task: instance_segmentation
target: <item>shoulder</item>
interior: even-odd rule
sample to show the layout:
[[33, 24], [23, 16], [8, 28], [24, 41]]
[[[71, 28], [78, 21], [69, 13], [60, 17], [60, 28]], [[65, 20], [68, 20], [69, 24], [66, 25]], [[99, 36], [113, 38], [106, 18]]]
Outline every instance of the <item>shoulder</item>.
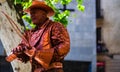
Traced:
[[64, 25], [62, 23], [58, 22], [56, 22], [52, 21], [51, 24], [51, 25], [53, 29], [56, 28], [62, 28], [66, 29]]
[[51, 29], [52, 33], [58, 33], [67, 32], [67, 30], [63, 24], [59, 22], [52, 22], [51, 25]]

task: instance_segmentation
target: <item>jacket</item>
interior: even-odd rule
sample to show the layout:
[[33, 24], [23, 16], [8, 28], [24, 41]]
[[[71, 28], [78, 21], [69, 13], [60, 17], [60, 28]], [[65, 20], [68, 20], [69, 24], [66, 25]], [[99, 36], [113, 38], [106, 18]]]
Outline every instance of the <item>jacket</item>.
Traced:
[[[40, 28], [29, 30], [25, 32], [25, 35], [30, 37], [26, 38], [28, 39], [29, 43], [31, 46], [36, 48], [36, 51], [31, 63], [32, 65], [32, 70], [34, 71], [35, 69], [43, 67], [44, 68], [47, 70], [47, 69], [56, 68], [62, 68], [62, 61], [63, 61], [65, 56], [66, 56], [70, 49], [70, 42], [69, 35], [66, 28], [64, 28], [64, 27], [61, 23], [57, 22], [54, 22], [50, 20], [47, 20]], [[24, 40], [23, 40], [20, 45], [23, 43], [23, 44], [25, 43]]]

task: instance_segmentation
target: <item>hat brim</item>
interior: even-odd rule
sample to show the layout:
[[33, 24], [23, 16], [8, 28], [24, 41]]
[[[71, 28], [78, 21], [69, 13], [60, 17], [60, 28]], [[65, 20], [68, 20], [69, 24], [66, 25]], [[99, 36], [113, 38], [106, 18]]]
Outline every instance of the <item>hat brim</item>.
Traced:
[[49, 16], [49, 17], [54, 15], [54, 10], [50, 7], [43, 3], [39, 2], [39, 3], [32, 5], [28, 8], [24, 10], [24, 12], [29, 13], [30, 13], [30, 10], [34, 8], [39, 8], [46, 11], [47, 12], [47, 16]]

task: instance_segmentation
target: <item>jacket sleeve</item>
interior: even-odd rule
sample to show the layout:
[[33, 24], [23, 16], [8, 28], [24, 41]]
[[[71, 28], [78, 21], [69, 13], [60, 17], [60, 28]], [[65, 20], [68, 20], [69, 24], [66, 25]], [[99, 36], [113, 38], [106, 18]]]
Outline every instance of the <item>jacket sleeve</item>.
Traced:
[[52, 45], [54, 49], [54, 53], [53, 58], [54, 56], [53, 60], [56, 61], [56, 60], [59, 61], [62, 59], [64, 59], [65, 55], [66, 56], [70, 49], [70, 42], [69, 35], [66, 28], [65, 29], [63, 25], [59, 23], [55, 23], [55, 24], [52, 29], [51, 35], [51, 39]]

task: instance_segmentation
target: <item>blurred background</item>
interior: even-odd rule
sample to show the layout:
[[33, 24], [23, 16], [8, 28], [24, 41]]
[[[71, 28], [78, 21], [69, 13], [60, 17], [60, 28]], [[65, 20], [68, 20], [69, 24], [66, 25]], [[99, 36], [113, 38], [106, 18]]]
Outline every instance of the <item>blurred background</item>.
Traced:
[[[120, 22], [119, 18], [120, 16], [119, 12], [120, 8], [120, 0], [84, 0], [83, 4], [85, 7], [85, 11], [83, 12], [78, 11], [77, 7], [76, 9], [76, 4], [77, 4], [75, 0], [73, 0], [70, 4], [66, 5], [55, 5], [61, 10], [65, 10], [67, 9], [71, 11], [71, 13], [68, 19], [69, 21], [67, 28], [70, 36], [71, 44], [71, 48], [69, 54], [65, 57], [64, 66], [64, 71], [67, 72], [119, 72], [120, 70], [120, 64], [119, 66], [120, 60], [120, 51], [119, 47], [120, 39], [119, 40], [120, 31], [118, 31], [120, 28]], [[21, 69], [19, 62], [16, 66], [12, 67], [12, 66], [16, 64], [11, 64], [5, 61], [5, 57], [7, 56], [7, 52], [6, 54], [7, 48], [5, 51], [6, 46], [2, 44], [4, 41], [5, 40], [1, 39], [0, 44], [0, 72], [13, 72], [13, 71], [17, 72], [24, 72], [28, 69], [23, 69], [23, 71]], [[7, 1], [2, 2], [1, 0], [0, 7], [0, 8], [5, 6], [7, 3], [8, 5]], [[3, 27], [5, 27], [1, 25], [5, 19], [2, 19], [0, 16], [0, 25]], [[3, 34], [2, 29], [2, 28], [0, 28], [1, 33], [0, 31], [1, 36]], [[12, 16], [13, 18], [15, 17], [13, 16]], [[10, 15], [12, 15], [11, 13]]]

